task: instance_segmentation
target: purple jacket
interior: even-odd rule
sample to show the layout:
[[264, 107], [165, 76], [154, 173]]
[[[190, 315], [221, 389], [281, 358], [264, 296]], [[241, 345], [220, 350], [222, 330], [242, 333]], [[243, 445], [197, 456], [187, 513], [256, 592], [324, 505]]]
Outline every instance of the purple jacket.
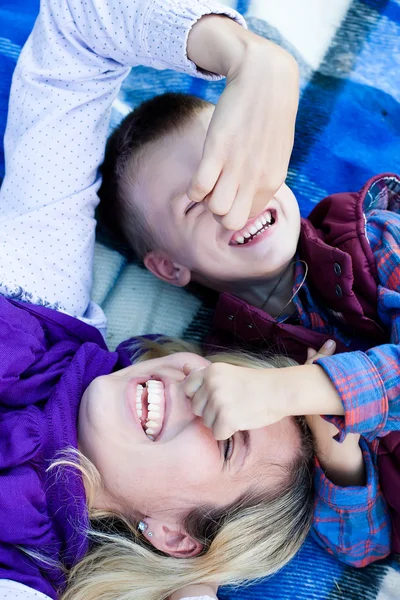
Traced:
[[60, 567], [42, 564], [23, 553], [17, 546], [21, 546], [70, 567], [86, 553], [88, 545], [85, 533], [88, 523], [85, 495], [81, 478], [73, 469], [65, 469], [55, 482], [55, 472], [46, 470], [60, 451], [68, 447], [77, 448], [77, 418], [80, 401], [87, 386], [98, 376], [130, 364], [127, 355], [108, 352], [99, 331], [67, 315], [49, 309], [10, 301], [0, 296], [0, 574], [0, 578], [7, 578], [23, 583], [56, 599], [56, 590], [63, 588], [65, 579]]

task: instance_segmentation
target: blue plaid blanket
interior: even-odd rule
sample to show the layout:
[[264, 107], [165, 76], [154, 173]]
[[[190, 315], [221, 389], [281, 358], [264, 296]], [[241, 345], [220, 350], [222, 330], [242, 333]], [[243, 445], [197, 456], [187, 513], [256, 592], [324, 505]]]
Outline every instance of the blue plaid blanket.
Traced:
[[[400, 159], [400, 0], [267, 0], [225, 0], [246, 16], [252, 30], [288, 48], [297, 57], [301, 72], [301, 95], [296, 140], [288, 180], [299, 200], [302, 213], [306, 215], [317, 201], [332, 192], [357, 189], [372, 175], [381, 171], [399, 171]], [[184, 292], [163, 287], [136, 265], [129, 265], [116, 253], [98, 243], [96, 250], [94, 299], [104, 306], [109, 318], [111, 347], [130, 334], [155, 332], [199, 337], [204, 311], [199, 300], [186, 295], [186, 301], [176, 302], [177, 295]], [[393, 559], [359, 570], [347, 568], [326, 553], [310, 538], [296, 558], [276, 576], [244, 588], [220, 590], [222, 600], [270, 599], [281, 600], [394, 600], [400, 598], [400, 567]], [[6, 119], [8, 97], [12, 74], [18, 55], [38, 12], [39, 0], [0, 0], [0, 136], [2, 140]], [[156, 72], [150, 69], [136, 68], [124, 83], [113, 110], [112, 124], [116, 124], [126, 112], [146, 98], [168, 90], [179, 90], [200, 95], [215, 102], [224, 84], [206, 82], [168, 71]], [[130, 279], [141, 289], [141, 296], [133, 300]], [[4, 172], [3, 148], [0, 144], [0, 182]], [[179, 317], [172, 312], [178, 303], [180, 307]], [[163, 301], [161, 309], [159, 301], [161, 290]], [[125, 308], [129, 294], [129, 313]], [[131, 314], [140, 315], [135, 322]]]

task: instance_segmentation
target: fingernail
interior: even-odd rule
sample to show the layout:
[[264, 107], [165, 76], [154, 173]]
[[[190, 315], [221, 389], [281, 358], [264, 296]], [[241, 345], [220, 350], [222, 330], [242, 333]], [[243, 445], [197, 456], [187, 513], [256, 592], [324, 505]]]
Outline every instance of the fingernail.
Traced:
[[327, 340], [329, 341], [325, 342], [324, 346], [327, 348], [333, 348], [335, 345], [335, 341], [333, 340]]

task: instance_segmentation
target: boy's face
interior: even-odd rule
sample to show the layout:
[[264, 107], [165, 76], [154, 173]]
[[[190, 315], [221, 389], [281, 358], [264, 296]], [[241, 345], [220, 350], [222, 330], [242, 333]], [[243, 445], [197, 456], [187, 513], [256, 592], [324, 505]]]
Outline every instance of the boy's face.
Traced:
[[213, 112], [212, 107], [199, 113], [183, 131], [174, 133], [147, 148], [139, 164], [136, 182], [135, 199], [146, 213], [149, 222], [155, 227], [162, 246], [145, 257], [145, 265], [157, 276], [175, 285], [186, 285], [191, 279], [219, 291], [234, 290], [235, 285], [248, 285], [278, 276], [288, 266], [296, 251], [300, 229], [300, 216], [297, 201], [289, 188], [284, 184], [258, 217], [250, 219], [242, 230], [236, 233], [226, 229], [208, 208], [207, 203], [191, 203], [185, 192], [201, 160], [204, 143]]

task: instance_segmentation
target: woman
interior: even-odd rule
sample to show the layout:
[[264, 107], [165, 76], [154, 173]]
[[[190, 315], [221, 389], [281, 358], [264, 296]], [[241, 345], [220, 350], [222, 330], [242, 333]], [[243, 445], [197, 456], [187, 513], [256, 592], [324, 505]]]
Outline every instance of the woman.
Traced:
[[[204, 358], [177, 354], [155, 363], [130, 364], [130, 354], [124, 347], [114, 354], [107, 351], [101, 335], [105, 328], [104, 314], [90, 299], [98, 165], [102, 158], [111, 104], [131, 65], [140, 64], [179, 69], [201, 76], [208, 72], [226, 75], [229, 84], [219, 103], [205, 149], [203, 161], [189, 191], [196, 200], [209, 195], [217, 214], [226, 214], [227, 225], [235, 227], [249, 214], [247, 164], [236, 165], [242, 156], [262, 159], [263, 166], [252, 177], [264, 177], [266, 192], [272, 195], [285, 177], [292, 142], [297, 99], [297, 71], [285, 53], [236, 25], [239, 15], [210, 1], [115, 2], [44, 0], [35, 27], [23, 51], [14, 76], [5, 144], [6, 176], [1, 190], [0, 379], [1, 500], [0, 595], [33, 598], [63, 595], [67, 574], [70, 582], [64, 597], [105, 598], [129, 591], [131, 597], [162, 598], [189, 582], [233, 581], [273, 571], [289, 559], [301, 544], [310, 522], [309, 444], [301, 442], [300, 425], [290, 418], [278, 425], [267, 442], [260, 438], [254, 460], [234, 474], [221, 468], [225, 461], [237, 460], [231, 443], [218, 444], [191, 411], [182, 394], [185, 362], [205, 366]], [[146, 411], [152, 385], [161, 389], [162, 405], [149, 426]], [[227, 174], [232, 165], [243, 187], [226, 189]], [[273, 439], [286, 440], [287, 450], [275, 460]], [[89, 519], [95, 520], [96, 545], [88, 547]], [[261, 90], [257, 71], [270, 72], [270, 84]], [[256, 86], [262, 110], [246, 110], [253, 100]], [[257, 467], [257, 485], [253, 478], [257, 455], [265, 454], [270, 458]], [[247, 552], [237, 557], [238, 536], [247, 543]], [[131, 405], [137, 393], [145, 408]], [[274, 117], [264, 124], [267, 105]], [[275, 144], [264, 145], [269, 136]]]

